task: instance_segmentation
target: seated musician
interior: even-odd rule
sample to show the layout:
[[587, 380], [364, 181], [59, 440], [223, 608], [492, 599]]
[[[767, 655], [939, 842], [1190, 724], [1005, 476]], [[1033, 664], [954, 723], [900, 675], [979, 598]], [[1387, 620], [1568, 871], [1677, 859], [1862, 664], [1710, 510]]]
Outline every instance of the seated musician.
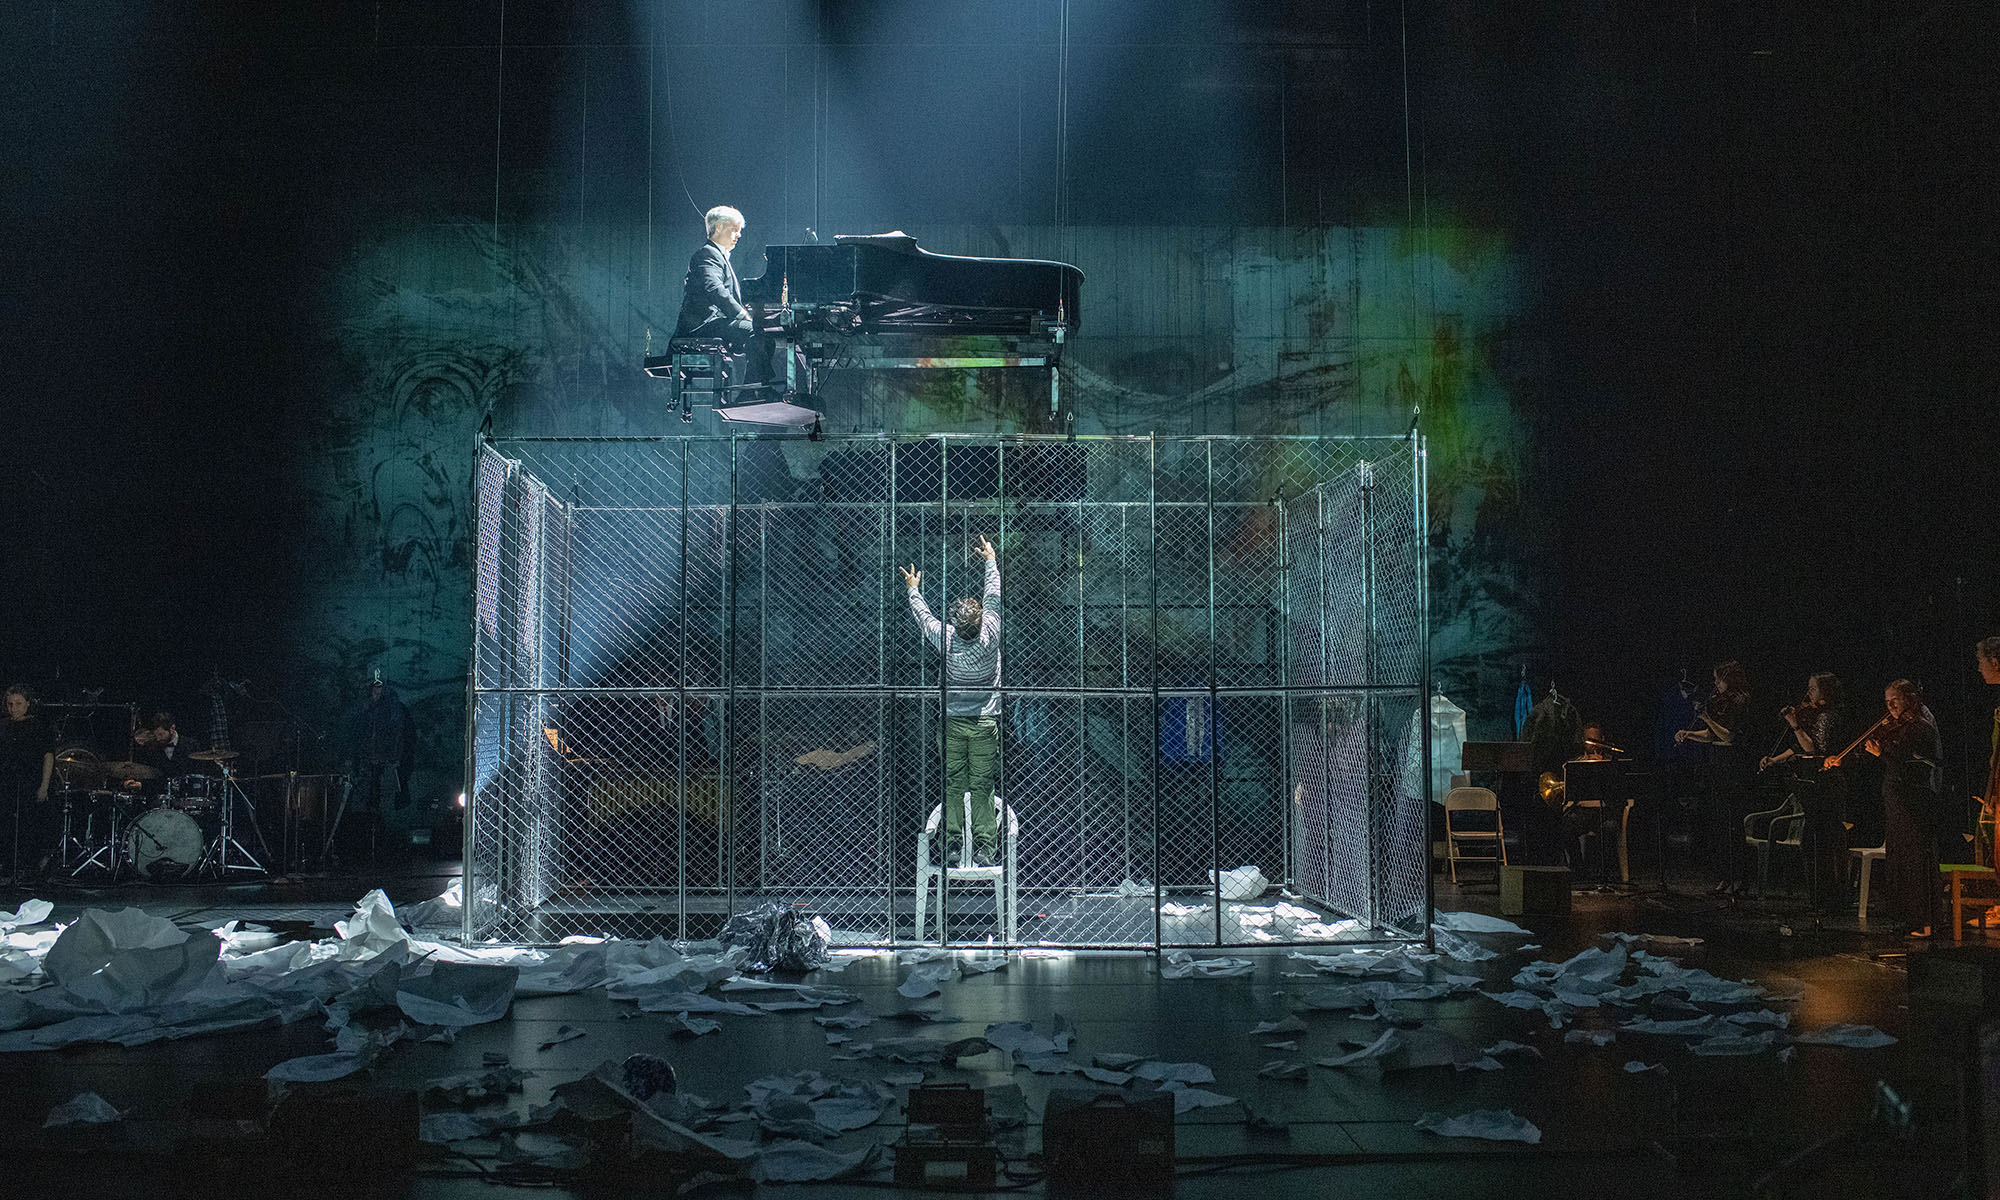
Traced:
[[683, 301], [674, 334], [674, 339], [720, 339], [735, 353], [748, 349], [754, 331], [750, 313], [741, 300], [741, 286], [730, 259], [731, 253], [746, 226], [742, 213], [730, 206], [718, 206], [705, 213], [707, 240], [693, 253], [684, 283]]
[[[1579, 875], [1597, 878], [1611, 878], [1623, 815], [1623, 807], [1596, 803], [1569, 803], [1562, 813], [1566, 845], [1577, 849], [1585, 835], [1594, 833], [1588, 861], [1579, 862]], [[1603, 762], [1613, 760], [1612, 746], [1601, 723], [1593, 721], [1583, 725], [1583, 752], [1569, 762]]]
[[1784, 794], [1797, 799], [1806, 816], [1801, 843], [1809, 899], [1815, 910], [1829, 911], [1845, 903], [1848, 840], [1844, 822], [1848, 782], [1844, 771], [1818, 769], [1819, 761], [1839, 751], [1845, 734], [1845, 717], [1840, 679], [1830, 671], [1809, 676], [1803, 701], [1779, 710], [1786, 729], [1774, 752], [1760, 759], [1760, 771], [1794, 762], [1812, 769], [1790, 768], [1793, 776], [1785, 782]]
[[[682, 306], [674, 334], [675, 339], [721, 339], [729, 352], [728, 385], [772, 384], [777, 373], [773, 363], [774, 339], [757, 335], [751, 312], [743, 302], [741, 284], [730, 257], [746, 225], [742, 214], [731, 206], [717, 206], [705, 214], [708, 239], [693, 253], [684, 283]], [[779, 387], [780, 395], [790, 391], [789, 387]]]
[[[147, 782], [142, 790], [149, 795], [156, 795], [163, 790], [167, 782], [188, 773], [191, 766], [188, 756], [195, 749], [178, 731], [174, 716], [170, 712], [161, 711], [153, 713], [145, 725], [133, 734], [135, 749], [134, 760], [159, 772], [158, 778]], [[128, 781], [127, 788], [137, 787], [136, 782]]]

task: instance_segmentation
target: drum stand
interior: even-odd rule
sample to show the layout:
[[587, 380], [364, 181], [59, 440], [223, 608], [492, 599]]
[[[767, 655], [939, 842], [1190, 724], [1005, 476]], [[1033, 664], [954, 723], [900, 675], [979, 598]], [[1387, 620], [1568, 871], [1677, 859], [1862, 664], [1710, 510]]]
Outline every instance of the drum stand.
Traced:
[[[236, 837], [234, 831], [234, 814], [237, 804], [241, 803], [249, 820], [250, 828], [265, 857], [272, 857], [249, 799], [238, 784], [228, 761], [218, 762], [221, 772], [220, 827], [217, 836], [194, 868], [194, 874], [211, 869], [218, 878], [225, 878], [230, 871], [269, 874], [268, 870]], [[241, 857], [241, 861], [232, 861], [232, 850]]]
[[[107, 837], [102, 843], [94, 843], [91, 839], [95, 818], [94, 812], [86, 816], [84, 836], [80, 838], [73, 832], [75, 803], [69, 792], [65, 795], [61, 839], [58, 850], [59, 869], [65, 870], [70, 878], [75, 878], [91, 867], [101, 867], [115, 877], [119, 866], [117, 816], [116, 803], [106, 803]], [[85, 856], [72, 867], [71, 860], [73, 851]]]

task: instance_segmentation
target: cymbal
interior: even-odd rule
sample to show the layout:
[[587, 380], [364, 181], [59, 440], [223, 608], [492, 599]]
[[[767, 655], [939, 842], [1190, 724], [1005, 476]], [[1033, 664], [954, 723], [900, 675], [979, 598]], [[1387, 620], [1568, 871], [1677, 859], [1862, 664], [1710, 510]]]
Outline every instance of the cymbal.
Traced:
[[71, 778], [92, 777], [102, 777], [105, 773], [104, 764], [95, 760], [73, 759], [58, 759], [54, 765], [55, 771]]
[[160, 778], [160, 771], [148, 765], [133, 761], [104, 762], [101, 766], [102, 773], [109, 778], [148, 781]]
[[232, 750], [208, 750], [190, 753], [188, 757], [190, 761], [213, 762], [227, 762], [239, 757], [239, 752]]

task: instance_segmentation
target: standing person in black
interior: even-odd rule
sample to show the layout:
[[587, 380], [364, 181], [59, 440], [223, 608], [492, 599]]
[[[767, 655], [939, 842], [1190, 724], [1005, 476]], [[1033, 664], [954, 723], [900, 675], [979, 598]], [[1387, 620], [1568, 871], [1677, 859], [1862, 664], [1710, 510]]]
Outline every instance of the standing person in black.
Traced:
[[1695, 708], [1699, 727], [1681, 730], [1675, 734], [1676, 743], [1695, 742], [1706, 746], [1704, 807], [1707, 811], [1702, 823], [1712, 834], [1710, 861], [1721, 877], [1716, 890], [1733, 894], [1741, 888], [1750, 851], [1743, 839], [1743, 820], [1751, 811], [1755, 759], [1746, 742], [1751, 696], [1746, 670], [1735, 660], [1719, 664], [1713, 671], [1713, 692]]
[[25, 686], [16, 684], [6, 689], [4, 711], [0, 716], [0, 821], [4, 821], [9, 850], [0, 867], [12, 881], [34, 871], [53, 847], [53, 811], [48, 792], [54, 764], [52, 731], [42, 719], [31, 712], [33, 696]]
[[1847, 841], [1844, 821], [1847, 781], [1843, 770], [1819, 770], [1820, 761], [1844, 745], [1845, 715], [1840, 679], [1831, 672], [1821, 672], [1809, 677], [1803, 702], [1780, 710], [1786, 728], [1778, 747], [1759, 762], [1760, 771], [1787, 764], [1803, 764], [1792, 768], [1792, 793], [1798, 796], [1806, 814], [1803, 844], [1809, 896], [1814, 907], [1823, 908], [1844, 894]]
[[[1886, 721], [1863, 745], [1864, 751], [1882, 760], [1885, 833], [1885, 879], [1890, 914], [1912, 938], [1930, 938], [1940, 910], [1939, 839], [1940, 825], [1941, 741], [1938, 729], [1917, 685], [1903, 678], [1885, 688]], [[1825, 760], [1832, 768], [1840, 766], [1840, 755]]]
[[[410, 804], [410, 777], [413, 769], [415, 748], [408, 708], [377, 671], [369, 681], [368, 700], [354, 718], [349, 795], [358, 803], [345, 816], [341, 840], [349, 850], [359, 849], [371, 862], [376, 856], [376, 840], [383, 823], [383, 799], [386, 791], [394, 795], [394, 808], [401, 811]], [[385, 784], [385, 772], [394, 772]]]
[[[1995, 811], [2000, 809], [2000, 707], [1995, 707], [1988, 745], [1989, 754], [1986, 781], [1979, 798], [1984, 812], [1983, 824], [1993, 824]], [[2000, 635], [1981, 639], [1975, 648], [1975, 661], [1983, 682], [1989, 685], [2000, 686]], [[1983, 847], [1985, 857], [1981, 860], [1990, 864], [2000, 859], [2000, 848], [1987, 839], [1981, 839], [1987, 842]]]

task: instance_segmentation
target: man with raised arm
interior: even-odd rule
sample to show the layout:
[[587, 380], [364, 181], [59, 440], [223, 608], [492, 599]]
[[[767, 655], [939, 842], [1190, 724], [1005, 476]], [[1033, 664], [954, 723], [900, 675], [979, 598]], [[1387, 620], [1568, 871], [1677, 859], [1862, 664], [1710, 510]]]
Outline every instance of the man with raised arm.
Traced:
[[997, 861], [998, 833], [993, 797], [998, 763], [1001, 671], [999, 602], [1000, 580], [994, 547], [982, 534], [973, 550], [985, 562], [983, 594], [978, 598], [967, 596], [952, 601], [947, 610], [948, 625], [937, 620], [920, 594], [921, 574], [913, 564], [900, 569], [913, 616], [930, 645], [943, 651], [947, 688], [943, 736], [945, 786], [942, 808], [949, 842], [962, 838], [964, 794], [969, 792], [974, 857], [983, 866]]

